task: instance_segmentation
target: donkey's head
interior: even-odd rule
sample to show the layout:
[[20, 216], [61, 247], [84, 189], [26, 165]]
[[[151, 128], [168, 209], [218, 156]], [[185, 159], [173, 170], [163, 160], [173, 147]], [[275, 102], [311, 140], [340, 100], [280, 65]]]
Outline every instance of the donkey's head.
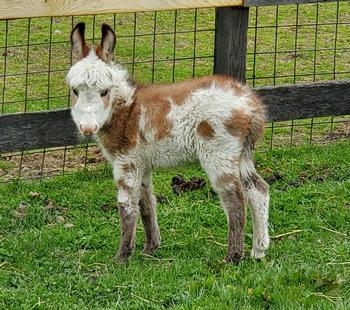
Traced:
[[72, 116], [80, 132], [85, 135], [92, 135], [97, 133], [109, 119], [113, 112], [113, 105], [117, 102], [127, 102], [132, 96], [133, 89], [128, 82], [128, 75], [126, 71], [118, 65], [114, 64], [113, 59], [116, 36], [112, 29], [106, 24], [102, 24], [102, 37], [100, 45], [96, 48], [89, 48], [86, 43], [84, 35], [85, 31], [85, 23], [78, 23], [72, 31], [71, 35], [72, 51], [73, 56], [76, 62], [70, 69], [67, 75], [67, 80], [72, 92]]

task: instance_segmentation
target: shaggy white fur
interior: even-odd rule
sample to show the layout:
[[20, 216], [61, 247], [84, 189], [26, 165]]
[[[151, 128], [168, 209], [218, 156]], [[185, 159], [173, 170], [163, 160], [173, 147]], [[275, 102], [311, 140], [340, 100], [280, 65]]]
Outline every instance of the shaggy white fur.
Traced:
[[[118, 187], [118, 200], [120, 207], [122, 238], [118, 258], [123, 261], [133, 252], [134, 245], [136, 218], [141, 206], [141, 214], [145, 228], [146, 238], [145, 253], [150, 252], [159, 246], [160, 238], [155, 209], [155, 201], [151, 185], [151, 171], [156, 167], [174, 166], [189, 162], [198, 161], [206, 172], [213, 187], [219, 194], [222, 206], [226, 212], [229, 224], [227, 261], [234, 262], [239, 260], [243, 252], [245, 212], [245, 198], [251, 203], [253, 226], [253, 247], [251, 255], [256, 258], [263, 257], [269, 244], [268, 225], [268, 213], [269, 197], [268, 186], [256, 172], [253, 161], [252, 149], [258, 136], [262, 134], [265, 117], [264, 109], [250, 89], [241, 85], [229, 78], [214, 77], [187, 83], [192, 87], [179, 103], [182, 85], [185, 93], [186, 82], [178, 87], [170, 85], [161, 87], [150, 87], [145, 91], [131, 83], [126, 70], [112, 61], [104, 61], [99, 57], [100, 50], [112, 53], [106, 46], [114, 46], [115, 35], [109, 27], [104, 25], [102, 29], [103, 35], [100, 49], [91, 48], [87, 55], [78, 55], [80, 60], [72, 66], [67, 76], [67, 81], [72, 89], [73, 102], [72, 115], [75, 122], [82, 133], [93, 133], [99, 142], [103, 153], [113, 166], [114, 179]], [[73, 49], [82, 53], [84, 40], [81, 24], [72, 31], [73, 45], [83, 44]], [[131, 128], [128, 119], [135, 119]], [[111, 59], [111, 54], [102, 59]], [[127, 144], [117, 139], [131, 142]], [[202, 124], [205, 131], [200, 131]]]

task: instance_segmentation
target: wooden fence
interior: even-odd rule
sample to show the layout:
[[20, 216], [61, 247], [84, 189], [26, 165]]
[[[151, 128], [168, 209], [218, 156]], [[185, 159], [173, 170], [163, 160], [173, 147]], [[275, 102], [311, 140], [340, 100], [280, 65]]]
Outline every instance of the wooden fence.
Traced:
[[[247, 43], [247, 38], [249, 7], [256, 6], [326, 2], [337, 2], [330, 0], [278, 0], [274, 1], [262, 0], [233, 0], [229, 1], [221, 0], [201, 0], [197, 1], [183, 0], [159, 0], [119, 1], [103, 0], [99, 1], [65, 0], [32, 0], [28, 1], [18, 0], [2, 0], [0, 4], [0, 19], [46, 16], [80, 15], [87, 14], [165, 10], [184, 8], [216, 7], [214, 73], [228, 74], [245, 83]], [[263, 99], [268, 108], [270, 121], [283, 121], [315, 117], [345, 115], [350, 114], [350, 82], [346, 80], [297, 85], [264, 87], [256, 89]], [[69, 109], [42, 112], [9, 114], [0, 116], [0, 153], [60, 146], [75, 145], [82, 142], [71, 119]]]

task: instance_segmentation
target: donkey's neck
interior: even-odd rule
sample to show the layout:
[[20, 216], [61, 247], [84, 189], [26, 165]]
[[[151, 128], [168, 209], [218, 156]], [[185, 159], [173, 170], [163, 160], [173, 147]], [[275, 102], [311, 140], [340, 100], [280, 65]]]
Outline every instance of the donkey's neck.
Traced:
[[131, 105], [133, 101], [133, 97], [136, 89], [135, 83], [129, 76], [127, 70], [118, 64], [111, 63], [110, 65], [112, 69], [113, 81], [113, 102], [116, 104], [123, 104], [127, 106]]
[[109, 119], [100, 130], [97, 135], [100, 144], [105, 151], [111, 156], [128, 152], [132, 148], [136, 146], [139, 136], [138, 128], [139, 129], [140, 106], [138, 102], [132, 98], [132, 101], [128, 103], [127, 102], [119, 103], [115, 102]]

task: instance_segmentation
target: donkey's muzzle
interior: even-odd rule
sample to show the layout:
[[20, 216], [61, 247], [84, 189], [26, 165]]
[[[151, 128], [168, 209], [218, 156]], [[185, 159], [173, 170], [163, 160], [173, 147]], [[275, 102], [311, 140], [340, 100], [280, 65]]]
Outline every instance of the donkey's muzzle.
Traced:
[[86, 136], [91, 136], [97, 132], [97, 125], [91, 126], [86, 126], [80, 125], [79, 128], [81, 133]]

